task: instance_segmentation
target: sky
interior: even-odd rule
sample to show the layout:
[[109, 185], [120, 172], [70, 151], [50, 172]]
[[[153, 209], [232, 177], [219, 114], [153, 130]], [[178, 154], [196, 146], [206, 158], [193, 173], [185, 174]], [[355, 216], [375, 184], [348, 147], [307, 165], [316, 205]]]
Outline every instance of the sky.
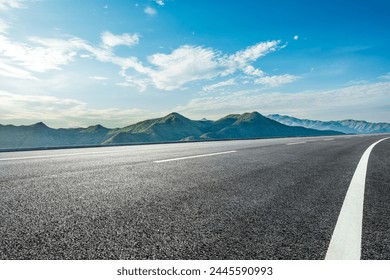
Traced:
[[82, 127], [99, 124], [112, 128], [125, 126], [143, 120], [177, 112], [191, 119], [217, 119], [229, 114], [257, 111], [264, 115], [277, 113], [302, 118], [324, 120], [354, 119], [375, 122], [390, 122], [390, 0], [355, 1], [345, 0], [310, 1], [266, 0], [228, 0], [220, 1], [198, 0], [110, 0], [0, 0], [0, 124], [27, 125], [42, 121], [52, 127]]

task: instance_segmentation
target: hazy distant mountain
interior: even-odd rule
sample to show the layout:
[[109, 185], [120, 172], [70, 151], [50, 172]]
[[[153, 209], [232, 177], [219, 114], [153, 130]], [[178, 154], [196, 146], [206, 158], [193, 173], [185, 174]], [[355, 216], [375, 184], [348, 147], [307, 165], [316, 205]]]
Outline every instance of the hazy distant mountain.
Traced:
[[29, 126], [0, 125], [0, 149], [15, 148], [25, 148], [59, 146], [88, 145], [151, 142], [182, 141], [201, 140], [224, 139], [237, 139], [269, 137], [309, 136], [330, 135], [343, 134], [335, 131], [323, 131], [301, 127], [291, 126], [285, 125], [270, 119], [256, 112], [241, 114], [229, 115], [216, 121], [204, 120], [193, 121], [177, 113], [172, 113], [164, 117], [142, 121], [122, 128], [114, 129], [109, 129], [99, 125], [91, 126], [86, 128], [54, 129], [48, 127], [43, 123], [39, 123]]
[[301, 119], [283, 115], [275, 114], [266, 116], [269, 118], [289, 126], [300, 126], [320, 130], [332, 130], [341, 132], [349, 134], [361, 134], [384, 133], [390, 133], [390, 123], [372, 123], [364, 121], [351, 120], [331, 121], [327, 121], [327, 122], [315, 120]]

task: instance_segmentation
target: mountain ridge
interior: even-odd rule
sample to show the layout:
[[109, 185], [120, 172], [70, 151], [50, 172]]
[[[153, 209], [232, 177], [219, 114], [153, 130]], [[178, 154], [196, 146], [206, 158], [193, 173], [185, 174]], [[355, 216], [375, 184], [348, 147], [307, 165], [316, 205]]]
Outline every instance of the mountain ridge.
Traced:
[[342, 133], [336, 131], [320, 130], [294, 126], [289, 126], [268, 118], [257, 112], [238, 114], [230, 114], [216, 121], [192, 120], [176, 112], [173, 112], [165, 116], [142, 121], [120, 128], [109, 129], [99, 124], [89, 126], [85, 128], [62, 128], [54, 129], [41, 122], [28, 126], [4, 126], [0, 125], [0, 149], [25, 148], [61, 146], [90, 145], [110, 145], [132, 143], [169, 142], [184, 141], [197, 141], [231, 139], [263, 138], [305, 136], [338, 135]]
[[285, 115], [271, 114], [272, 115], [267, 115], [267, 117], [284, 124], [291, 126], [300, 126], [320, 130], [333, 130], [349, 134], [361, 134], [384, 133], [390, 133], [390, 123], [381, 122], [377, 123], [368, 122], [363, 120], [355, 120], [351, 119], [335, 121], [325, 121], [305, 119], [301, 119]]

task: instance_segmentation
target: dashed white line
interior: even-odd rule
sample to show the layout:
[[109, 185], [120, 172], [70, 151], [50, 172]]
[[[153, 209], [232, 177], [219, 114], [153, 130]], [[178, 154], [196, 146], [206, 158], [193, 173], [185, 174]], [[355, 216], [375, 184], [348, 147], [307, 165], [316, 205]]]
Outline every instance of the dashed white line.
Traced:
[[224, 151], [226, 152], [221, 152], [206, 154], [197, 155], [182, 157], [168, 159], [153, 161], [156, 163], [161, 163], [165, 162], [181, 160], [188, 159], [203, 157], [213, 156], [225, 154], [234, 153], [238, 151]]
[[359, 260], [361, 256], [362, 223], [363, 217], [363, 208], [365, 184], [368, 161], [372, 149], [380, 142], [390, 138], [390, 137], [379, 140], [371, 145], [364, 153], [359, 162], [350, 184], [339, 215], [328, 249], [325, 259], [330, 260]]
[[323, 141], [331, 141], [335, 139], [333, 138], [326, 138], [328, 139], [323, 139]]
[[288, 143], [285, 145], [290, 145], [303, 144], [307, 142], [305, 141], [301, 141], [303, 142], [294, 142]]

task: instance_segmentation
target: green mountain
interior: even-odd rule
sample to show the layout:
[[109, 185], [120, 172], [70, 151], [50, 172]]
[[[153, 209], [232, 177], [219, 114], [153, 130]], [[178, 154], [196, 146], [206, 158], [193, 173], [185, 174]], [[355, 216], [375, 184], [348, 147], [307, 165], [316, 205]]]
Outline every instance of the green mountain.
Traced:
[[122, 128], [114, 129], [106, 128], [100, 125], [90, 126], [86, 128], [54, 129], [50, 128], [42, 122], [28, 126], [0, 125], [0, 149], [30, 148], [45, 147], [75, 146], [92, 145], [103, 145], [130, 143], [157, 142], [186, 141], [198, 140], [231, 139], [259, 138], [301, 136], [337, 135], [342, 133], [334, 131], [325, 131], [285, 125], [265, 117], [257, 112], [229, 115], [216, 121], [202, 120], [197, 121], [189, 119], [177, 113], [171, 113], [164, 117], [142, 121]]
[[107, 134], [111, 130], [100, 125], [92, 126], [87, 128], [53, 129], [41, 122], [28, 126], [0, 125], [0, 149], [19, 148], [49, 147], [56, 146], [94, 145], [95, 144], [99, 144], [103, 142], [107, 139]]
[[177, 113], [172, 113], [162, 118], [158, 118], [144, 121], [119, 129], [114, 130], [110, 132], [111, 137], [103, 143], [105, 144], [116, 143], [141, 142], [154, 142], [175, 141], [179, 141], [187, 137], [196, 137], [193, 139], [197, 139], [202, 134], [206, 132], [208, 127], [208, 123], [203, 121], [193, 121]]
[[57, 140], [52, 129], [46, 126], [44, 123], [40, 122], [30, 126], [0, 125], [0, 148], [6, 148], [27, 147], [44, 146], [50, 145]]
[[247, 138], [277, 137], [304, 136], [313, 136], [328, 135], [343, 134], [332, 131], [321, 131], [299, 127], [291, 127], [265, 117], [256, 111], [251, 113], [245, 113], [241, 115], [229, 115], [215, 122], [211, 128], [209, 133], [200, 136], [205, 139], [224, 139]]

